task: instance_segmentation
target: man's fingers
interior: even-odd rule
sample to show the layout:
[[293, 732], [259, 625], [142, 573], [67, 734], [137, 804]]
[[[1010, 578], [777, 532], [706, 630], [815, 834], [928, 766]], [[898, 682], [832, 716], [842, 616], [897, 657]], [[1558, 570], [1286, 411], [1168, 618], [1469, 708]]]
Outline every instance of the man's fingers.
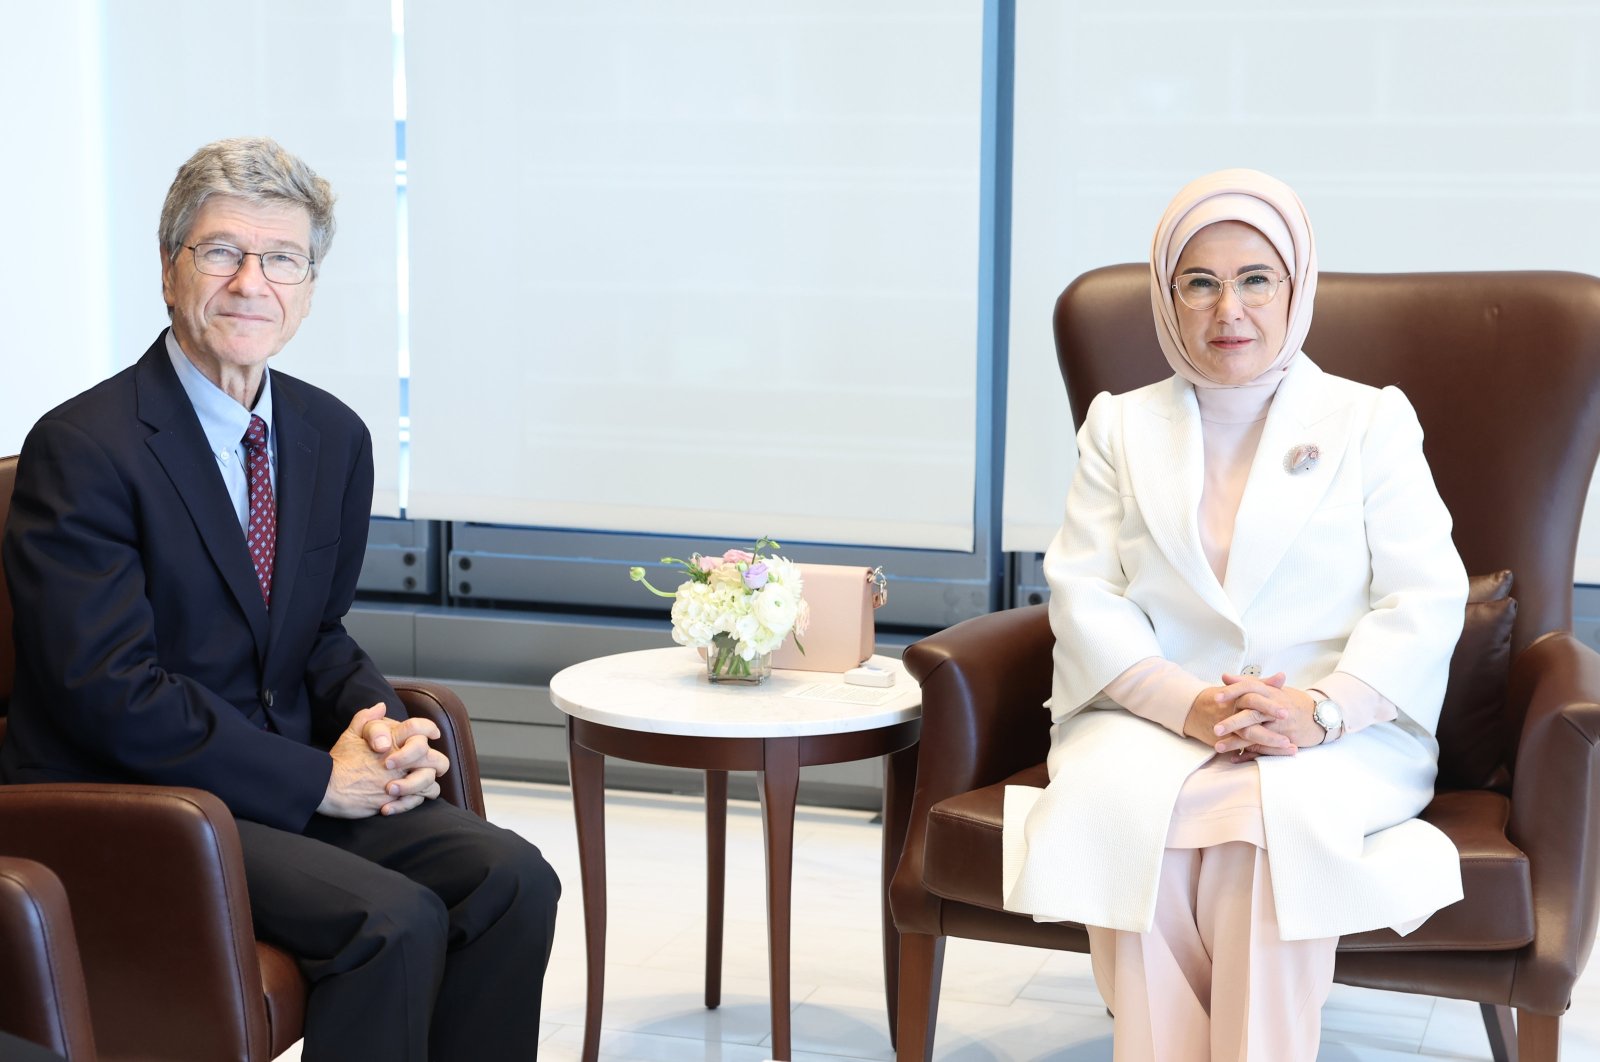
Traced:
[[423, 767], [408, 772], [404, 777], [388, 782], [385, 786], [385, 792], [392, 797], [400, 797], [419, 794], [436, 785], [436, 772], [431, 768]]
[[397, 799], [383, 805], [380, 813], [385, 816], [397, 815], [416, 807], [420, 805], [424, 799], [423, 795], [417, 794]]
[[385, 760], [385, 766], [392, 769], [402, 769], [413, 766], [422, 757], [427, 746], [426, 740], [418, 735], [414, 735], [406, 740]]
[[354, 713], [346, 729], [365, 739], [365, 731], [367, 726], [374, 721], [384, 716], [386, 710], [384, 705], [380, 703], [369, 706]]
[[434, 756], [443, 757], [431, 748], [426, 737], [422, 734], [415, 734], [405, 740], [405, 742], [386, 759], [385, 766], [394, 769], [406, 769], [424, 765]]
[[409, 717], [399, 724], [397, 728], [397, 740], [403, 741], [415, 734], [419, 734], [428, 740], [437, 740], [440, 736], [440, 732], [436, 724], [431, 720], [424, 717]]

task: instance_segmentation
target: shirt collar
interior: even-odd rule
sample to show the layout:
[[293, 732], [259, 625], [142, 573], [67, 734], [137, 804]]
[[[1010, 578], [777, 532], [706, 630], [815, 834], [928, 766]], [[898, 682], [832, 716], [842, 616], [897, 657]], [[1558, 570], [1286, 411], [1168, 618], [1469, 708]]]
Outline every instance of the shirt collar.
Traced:
[[270, 369], [265, 369], [260, 395], [253, 410], [247, 410], [203, 375], [182, 350], [169, 328], [166, 334], [166, 348], [177, 377], [192, 405], [213, 453], [232, 452], [238, 448], [253, 415], [260, 416], [266, 424], [269, 440], [272, 436], [272, 388], [270, 384]]

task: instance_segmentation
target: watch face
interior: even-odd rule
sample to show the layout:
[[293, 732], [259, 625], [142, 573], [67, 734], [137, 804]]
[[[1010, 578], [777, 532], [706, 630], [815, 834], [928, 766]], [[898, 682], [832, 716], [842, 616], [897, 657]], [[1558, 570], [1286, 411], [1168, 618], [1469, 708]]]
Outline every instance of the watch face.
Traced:
[[1315, 705], [1313, 716], [1315, 722], [1326, 730], [1332, 730], [1342, 725], [1342, 713], [1337, 703], [1331, 700], [1322, 700]]

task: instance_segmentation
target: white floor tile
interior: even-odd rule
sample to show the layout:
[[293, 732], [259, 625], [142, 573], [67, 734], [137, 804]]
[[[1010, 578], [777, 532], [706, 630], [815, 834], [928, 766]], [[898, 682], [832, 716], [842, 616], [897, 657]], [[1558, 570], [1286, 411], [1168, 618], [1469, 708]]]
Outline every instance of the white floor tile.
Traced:
[[1436, 999], [1420, 1048], [1424, 1055], [1487, 1061], [1491, 1058], [1489, 1043], [1479, 1007], [1476, 1003], [1450, 999]]

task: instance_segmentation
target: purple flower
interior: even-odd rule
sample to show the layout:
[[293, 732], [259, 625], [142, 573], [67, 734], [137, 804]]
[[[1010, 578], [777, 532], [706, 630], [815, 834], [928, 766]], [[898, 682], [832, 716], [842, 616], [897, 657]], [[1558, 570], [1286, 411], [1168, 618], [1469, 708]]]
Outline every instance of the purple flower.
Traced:
[[768, 580], [768, 568], [764, 561], [757, 561], [749, 566], [742, 574], [743, 580], [746, 587], [751, 590], [758, 590], [765, 586]]

